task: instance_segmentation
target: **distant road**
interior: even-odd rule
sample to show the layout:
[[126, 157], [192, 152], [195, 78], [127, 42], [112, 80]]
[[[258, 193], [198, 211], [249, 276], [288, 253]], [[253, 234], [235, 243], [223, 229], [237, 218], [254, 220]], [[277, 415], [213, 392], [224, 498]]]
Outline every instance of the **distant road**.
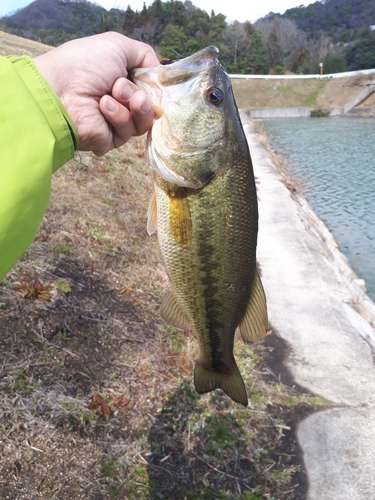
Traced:
[[367, 70], [363, 70], [347, 72], [319, 75], [321, 74], [299, 75], [253, 75], [233, 74], [229, 74], [230, 79], [311, 79], [336, 78], [340, 78], [349, 76], [353, 76], [359, 74], [368, 74], [375, 73], [375, 69], [371, 69]]

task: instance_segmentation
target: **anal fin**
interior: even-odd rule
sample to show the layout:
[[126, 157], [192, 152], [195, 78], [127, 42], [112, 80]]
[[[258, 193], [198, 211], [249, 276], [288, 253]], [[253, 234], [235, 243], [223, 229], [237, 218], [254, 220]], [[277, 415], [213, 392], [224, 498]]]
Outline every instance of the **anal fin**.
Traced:
[[249, 343], [253, 343], [262, 339], [266, 333], [268, 321], [266, 299], [263, 287], [257, 269], [256, 271], [253, 286], [247, 309], [245, 315], [238, 328], [244, 342]]
[[197, 360], [194, 371], [194, 382], [197, 393], [206, 393], [218, 388], [222, 389], [232, 400], [245, 406], [248, 406], [248, 399], [244, 382], [235, 361], [232, 371], [225, 373], [220, 373], [207, 369]]
[[181, 329], [190, 329], [191, 325], [185, 313], [178, 302], [173, 292], [169, 291], [164, 296], [160, 311], [161, 316], [166, 322], [175, 327]]

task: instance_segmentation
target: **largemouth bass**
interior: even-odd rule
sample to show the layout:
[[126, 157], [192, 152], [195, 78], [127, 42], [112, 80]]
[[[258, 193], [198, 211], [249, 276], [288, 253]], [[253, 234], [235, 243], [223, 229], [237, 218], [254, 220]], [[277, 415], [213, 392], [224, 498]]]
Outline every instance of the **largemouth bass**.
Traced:
[[250, 154], [235, 102], [229, 78], [218, 60], [218, 48], [210, 46], [184, 59], [154, 68], [132, 70], [133, 81], [147, 93], [157, 116], [148, 139], [148, 157], [154, 172], [154, 195], [150, 203], [148, 214], [148, 230], [150, 234], [156, 230], [163, 260], [171, 283], [171, 289], [164, 298], [161, 308], [161, 315], [165, 321], [179, 328], [192, 329], [199, 343], [200, 351], [194, 370], [194, 383], [198, 394], [220, 388], [235, 401], [247, 405], [248, 401], [245, 386], [233, 354], [235, 332], [237, 328], [245, 342], [254, 342], [265, 336], [267, 324], [266, 300], [256, 267], [256, 251], [258, 224], [257, 196]]

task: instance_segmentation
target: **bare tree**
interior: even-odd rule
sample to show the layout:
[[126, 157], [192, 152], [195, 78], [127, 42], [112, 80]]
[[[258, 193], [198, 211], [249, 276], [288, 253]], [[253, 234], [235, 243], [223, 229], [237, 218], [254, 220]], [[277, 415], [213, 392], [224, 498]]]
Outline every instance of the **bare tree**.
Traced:
[[131, 35], [131, 38], [141, 41], [150, 45], [154, 47], [159, 43], [162, 35], [163, 30], [162, 26], [160, 22], [155, 20], [153, 21], [149, 21], [143, 26], [135, 28], [134, 29]]
[[306, 36], [302, 31], [298, 29], [295, 22], [291, 20], [277, 17], [273, 19], [262, 19], [256, 22], [255, 25], [256, 29], [261, 31], [263, 35], [263, 40], [268, 52], [269, 60], [272, 68], [278, 64], [282, 64], [290, 67], [295, 54], [305, 42]]
[[318, 38], [314, 38], [307, 40], [306, 44], [308, 51], [309, 72], [312, 73], [317, 72], [318, 65], [326, 58], [328, 54], [335, 52], [334, 47], [330, 38], [324, 35], [323, 35]]
[[228, 26], [225, 30], [223, 34], [223, 39], [224, 43], [222, 49], [223, 52], [230, 58], [231, 62], [234, 66], [237, 64], [238, 59], [242, 57], [249, 51], [250, 45], [250, 41], [246, 33], [244, 25], [236, 21], [234, 23]]

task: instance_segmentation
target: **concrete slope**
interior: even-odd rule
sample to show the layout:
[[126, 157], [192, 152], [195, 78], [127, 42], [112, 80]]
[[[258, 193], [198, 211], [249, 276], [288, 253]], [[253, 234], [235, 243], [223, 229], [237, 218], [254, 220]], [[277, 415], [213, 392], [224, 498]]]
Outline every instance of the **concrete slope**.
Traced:
[[350, 110], [356, 106], [358, 106], [365, 101], [375, 92], [375, 80], [371, 81], [373, 82], [368, 83], [364, 89], [358, 94], [349, 102], [344, 106], [343, 113], [345, 114], [349, 112]]
[[[301, 422], [298, 428], [298, 439], [303, 452], [309, 483], [308, 500], [350, 500], [359, 499], [375, 500], [375, 369], [374, 365], [375, 339], [375, 307], [361, 288], [361, 284], [338, 250], [327, 251], [332, 243], [323, 244], [321, 235], [327, 234], [318, 226], [325, 226], [313, 213], [307, 203], [297, 203], [292, 197], [266, 151], [257, 141], [246, 115], [241, 113], [253, 160], [258, 189], [260, 218], [258, 253], [261, 275], [267, 297], [270, 323], [280, 337], [290, 344], [290, 355], [284, 362], [297, 384], [336, 404], [337, 408], [315, 413]], [[360, 303], [358, 311], [352, 307], [353, 301]]]

